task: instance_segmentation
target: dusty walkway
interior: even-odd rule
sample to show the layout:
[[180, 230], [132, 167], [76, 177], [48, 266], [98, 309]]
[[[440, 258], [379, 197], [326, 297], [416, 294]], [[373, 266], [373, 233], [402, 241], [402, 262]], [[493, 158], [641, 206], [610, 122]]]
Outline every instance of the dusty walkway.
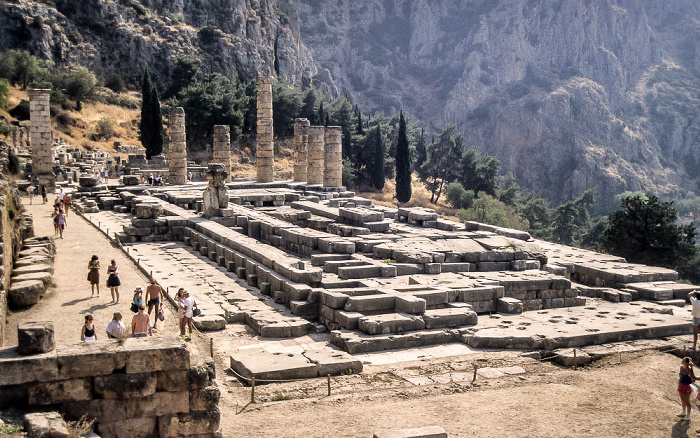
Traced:
[[[112, 246], [106, 237], [71, 210], [68, 217], [64, 239], [56, 239], [57, 248], [54, 267], [54, 288], [50, 288], [38, 304], [25, 310], [12, 311], [8, 319], [8, 329], [6, 333], [5, 345], [17, 345], [16, 324], [21, 321], [36, 321], [47, 320], [54, 321], [56, 342], [60, 344], [71, 343], [80, 340], [80, 334], [85, 315], [89, 313], [93, 314], [98, 338], [105, 337], [104, 329], [115, 311], [120, 311], [124, 317], [125, 324], [130, 324], [132, 314], [129, 309], [133, 296], [133, 290], [137, 286], [147, 287], [148, 281], [118, 248]], [[33, 216], [36, 236], [51, 236], [55, 233], [50, 215], [52, 210], [50, 203], [43, 205], [35, 199], [34, 205], [29, 205], [28, 198], [22, 198], [24, 205]], [[86, 279], [88, 262], [93, 254], [98, 255], [102, 268], [100, 274], [100, 298], [90, 298], [90, 284]], [[107, 268], [111, 259], [116, 260], [122, 285], [120, 289], [120, 300], [118, 304], [112, 304], [110, 290], [106, 286]], [[176, 322], [170, 309], [166, 306], [166, 318], [164, 326], [159, 323], [157, 333], [177, 334]]]

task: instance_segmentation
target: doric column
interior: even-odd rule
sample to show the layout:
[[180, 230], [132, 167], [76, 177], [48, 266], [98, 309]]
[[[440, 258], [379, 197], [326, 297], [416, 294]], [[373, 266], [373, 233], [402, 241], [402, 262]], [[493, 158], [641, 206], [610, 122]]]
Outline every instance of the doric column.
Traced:
[[294, 124], [293, 162], [293, 180], [297, 182], [307, 181], [307, 171], [308, 163], [307, 156], [308, 130], [310, 123], [308, 119], [302, 118], [296, 118]]
[[342, 132], [340, 126], [328, 126], [325, 130], [325, 144], [324, 148], [325, 152], [323, 185], [326, 187], [340, 187], [342, 184]]
[[271, 78], [257, 77], [257, 115], [256, 160], [257, 176], [256, 180], [259, 182], [270, 182], [274, 181], [274, 150], [273, 127], [272, 89]]
[[310, 126], [308, 129], [308, 155], [307, 178], [307, 184], [319, 185], [323, 184], [324, 162], [325, 157], [324, 142], [324, 132], [325, 128], [322, 126]]
[[53, 172], [53, 164], [52, 147], [53, 139], [50, 121], [50, 90], [46, 89], [33, 89], [29, 91], [30, 105], [32, 173], [38, 177], [40, 184], [45, 185], [48, 193], [53, 193], [55, 190], [55, 176]]
[[187, 181], [187, 157], [186, 142], [185, 119], [185, 113], [183, 107], [175, 107], [167, 110], [167, 137], [168, 149], [169, 171], [168, 182], [171, 184], [185, 184]]
[[214, 125], [213, 142], [213, 163], [222, 163], [227, 173], [225, 180], [227, 182], [231, 180], [230, 149], [230, 127], [227, 125]]

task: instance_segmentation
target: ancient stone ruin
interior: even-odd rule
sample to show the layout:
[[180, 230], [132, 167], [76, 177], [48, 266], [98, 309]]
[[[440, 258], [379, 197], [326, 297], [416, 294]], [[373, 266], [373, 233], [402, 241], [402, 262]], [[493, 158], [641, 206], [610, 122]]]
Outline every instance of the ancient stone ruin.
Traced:
[[228, 207], [229, 198], [225, 181], [229, 177], [224, 164], [210, 163], [208, 173], [208, 187], [204, 190], [203, 197], [203, 215], [206, 217], [220, 216], [220, 209]]
[[50, 112], [50, 102], [49, 104], [51, 90], [45, 89], [33, 89], [29, 91], [30, 104], [31, 137], [32, 155], [32, 173], [37, 176], [41, 184], [46, 186], [49, 193], [54, 191], [56, 180], [53, 170], [53, 155], [52, 150], [53, 136], [51, 127]]

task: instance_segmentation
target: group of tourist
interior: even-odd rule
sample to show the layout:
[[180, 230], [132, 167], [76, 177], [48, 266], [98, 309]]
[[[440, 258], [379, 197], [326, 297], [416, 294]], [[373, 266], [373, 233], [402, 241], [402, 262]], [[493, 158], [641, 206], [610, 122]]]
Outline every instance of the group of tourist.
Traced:
[[[131, 324], [133, 337], [143, 337], [153, 335], [153, 329], [157, 329], [157, 322], [165, 320], [164, 309], [164, 297], [163, 290], [153, 277], [144, 294], [143, 288], [139, 286], [135, 288], [130, 310], [134, 313]], [[181, 338], [188, 340], [192, 338], [192, 318], [198, 310], [195, 301], [184, 288], [180, 288], [176, 298]], [[98, 255], [93, 255], [89, 261], [87, 279], [91, 285], [91, 298], [100, 297], [100, 271], [101, 267]], [[111, 303], [117, 304], [119, 300], [119, 288], [121, 284], [116, 260], [112, 259], [107, 270], [108, 275], [107, 284], [110, 289], [112, 297]], [[107, 328], [108, 337], [120, 337], [126, 332], [120, 312], [115, 312], [112, 320]], [[96, 340], [92, 315], [87, 315], [81, 334], [81, 340]], [[151, 319], [151, 314], [155, 311], [154, 319]], [[186, 328], [190, 329], [186, 337]]]
[[154, 176], [151, 172], [148, 177], [146, 182], [150, 185], [155, 186], [160, 186], [164, 185], [163, 177], [159, 174], [158, 174]]
[[54, 225], [55, 237], [58, 236], [62, 239], [64, 230], [67, 224], [67, 220], [66, 220], [71, 203], [70, 197], [67, 193], [61, 192], [54, 201], [54, 209], [52, 215], [52, 220]]
[[[676, 415], [685, 421], [691, 420], [691, 413], [692, 409], [691, 400], [691, 395], [695, 393], [694, 399], [700, 411], [700, 392], [694, 383], [698, 380], [694, 373], [694, 365], [691, 357], [684, 357], [681, 362], [677, 391], [680, 397], [682, 407], [682, 411]], [[700, 291], [692, 291], [687, 295], [692, 307], [692, 324], [694, 336], [692, 350], [695, 351], [697, 347], [698, 336], [700, 333]], [[700, 428], [696, 431], [700, 434]]]

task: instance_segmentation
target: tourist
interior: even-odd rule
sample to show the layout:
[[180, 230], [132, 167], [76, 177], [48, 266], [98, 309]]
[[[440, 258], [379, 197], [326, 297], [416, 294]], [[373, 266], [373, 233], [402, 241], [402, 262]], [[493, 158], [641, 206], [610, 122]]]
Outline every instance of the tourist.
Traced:
[[693, 370], [693, 364], [690, 357], [686, 357], [682, 359], [679, 376], [677, 391], [680, 397], [682, 405], [682, 412], [676, 415], [685, 421], [691, 420], [691, 411], [690, 396], [692, 392], [691, 384], [696, 380]]
[[693, 345], [692, 350], [696, 350], [697, 346], [698, 336], [700, 333], [700, 292], [694, 290], [688, 294], [688, 298], [692, 306], [692, 317], [693, 339]]
[[122, 320], [122, 315], [119, 311], [113, 313], [113, 318], [108, 324], [106, 330], [108, 338], [113, 339], [121, 338], [125, 337], [126, 332], [126, 328]]
[[85, 322], [82, 328], [81, 333], [81, 341], [96, 341], [96, 334], [95, 329], [93, 323], [93, 318], [91, 314], [85, 315]]
[[42, 203], [45, 204], [48, 202], [47, 196], [46, 187], [45, 185], [41, 185], [41, 189]]
[[95, 296], [95, 288], [97, 291], [97, 297], [101, 296], [100, 295], [99, 288], [99, 282], [100, 276], [99, 271], [100, 267], [100, 263], [97, 255], [93, 255], [88, 265], [89, 272], [87, 278], [91, 285], [91, 298]]
[[70, 196], [66, 193], [65, 193], [62, 198], [64, 212], [67, 217], [68, 213], [71, 203]]
[[56, 209], [60, 209], [62, 208], [62, 204], [60, 196], [57, 196], [54, 202], [54, 208]]
[[148, 180], [148, 185], [153, 185], [154, 181], [154, 177], [152, 173], [150, 173], [147, 180]]
[[143, 289], [139, 286], [135, 288], [131, 307], [131, 311], [134, 313], [137, 313], [140, 306], [144, 305], [143, 296]]
[[56, 208], [55, 208], [53, 213], [52, 214], [52, 222], [53, 220], [55, 234], [54, 235], [55, 237], [59, 235], [59, 229], [58, 222], [59, 210]]
[[26, 190], [30, 201], [30, 205], [34, 204], [33, 203], [33, 200], [35, 187], [31, 185], [29, 185]]
[[32, 184], [34, 187], [38, 187], [40, 185], [40, 181], [36, 175], [34, 175], [32, 180]]
[[151, 278], [150, 284], [147, 288], [146, 292], [148, 297], [148, 315], [150, 316], [153, 309], [156, 311], [154, 321], [153, 328], [155, 329], [157, 325], [159, 305], [163, 300], [163, 292], [161, 287], [159, 286], [154, 278]]
[[110, 290], [112, 298], [111, 302], [115, 304], [119, 302], [119, 293], [118, 289], [121, 284], [118, 274], [118, 270], [115, 259], [112, 259], [110, 265], [107, 270], [108, 276], [107, 286], [110, 287]]
[[[182, 339], [190, 340], [192, 335], [192, 323], [194, 303], [194, 299], [189, 296], [189, 292], [183, 289], [182, 296], [178, 304], [178, 305], [182, 310], [183, 315], [180, 322], [180, 332]], [[189, 329], [189, 334], [186, 338], [185, 333], [185, 329], [186, 325]]]
[[[57, 221], [58, 228], [60, 235], [60, 239], [63, 239], [63, 232], [66, 225], [66, 221], [63, 213], [60, 209], [58, 210]], [[99, 292], [98, 290], [98, 294], [99, 296]]]
[[149, 315], [145, 313], [145, 307], [142, 303], [138, 308], [138, 312], [133, 316], [131, 326], [132, 324], [132, 332], [134, 337], [145, 337], [152, 334], [151, 324]]
[[183, 288], [179, 288], [175, 301], [176, 302], [178, 315], [177, 314], [178, 320], [178, 325], [179, 327], [182, 322], [182, 320], [184, 316], [184, 312], [183, 308], [179, 305], [182, 299], [183, 301], [184, 297], [184, 293], [185, 289]]

